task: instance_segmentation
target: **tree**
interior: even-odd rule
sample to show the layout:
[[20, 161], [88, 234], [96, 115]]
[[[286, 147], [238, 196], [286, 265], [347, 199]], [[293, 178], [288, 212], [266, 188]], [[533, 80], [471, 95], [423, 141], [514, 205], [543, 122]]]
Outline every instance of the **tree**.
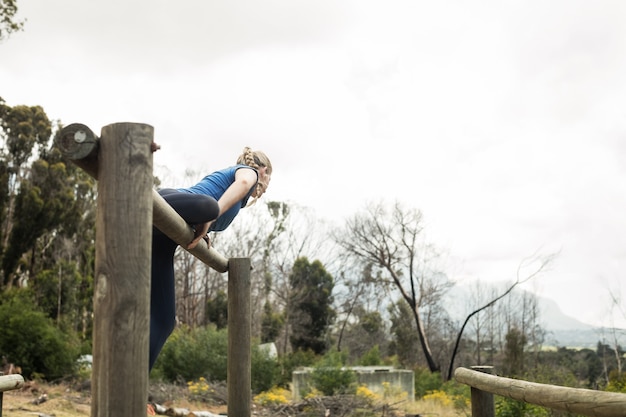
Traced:
[[12, 33], [22, 30], [24, 23], [23, 21], [16, 20], [15, 16], [18, 10], [16, 0], [0, 0], [0, 41], [4, 40]]
[[[1, 229], [3, 254], [2, 267], [4, 274], [3, 284], [11, 286], [12, 282], [10, 275], [14, 272], [18, 260], [27, 248], [31, 248], [33, 243], [44, 231], [38, 228], [53, 217], [41, 209], [48, 203], [45, 194], [54, 193], [58, 190], [53, 185], [64, 183], [59, 178], [63, 177], [64, 164], [56, 160], [51, 166], [46, 159], [45, 146], [51, 141], [52, 125], [41, 106], [7, 106], [0, 98], [0, 138], [2, 162], [0, 172], [0, 184], [3, 188], [0, 192], [0, 207], [2, 222]], [[39, 147], [40, 158], [29, 170], [26, 165], [27, 161], [33, 158], [36, 143]], [[45, 184], [46, 175], [57, 184]], [[16, 231], [13, 230], [17, 222], [20, 223]], [[49, 190], [41, 186], [52, 186]], [[36, 183], [41, 180], [41, 184]]]
[[371, 311], [366, 310], [364, 306], [360, 304], [353, 311], [353, 318], [347, 325], [345, 321], [342, 327], [344, 335], [344, 345], [352, 363], [356, 361], [375, 347], [378, 347], [378, 353], [386, 354], [388, 343], [387, 334], [384, 321], [380, 312], [375, 310]]
[[390, 313], [392, 341], [389, 348], [390, 354], [395, 354], [398, 358], [400, 364], [409, 369], [413, 368], [418, 364], [419, 360], [418, 356], [420, 352], [414, 348], [419, 344], [419, 339], [415, 329], [410, 306], [403, 300], [399, 300], [388, 307]]
[[292, 309], [289, 316], [289, 321], [292, 331], [290, 339], [293, 350], [305, 350], [310, 349], [317, 354], [324, 353], [328, 346], [325, 336], [328, 328], [334, 320], [335, 313], [331, 306], [333, 300], [332, 293], [334, 285], [333, 277], [325, 269], [319, 259], [310, 263], [306, 257], [301, 257], [295, 261], [290, 278], [291, 290], [291, 303]]
[[[465, 328], [472, 317], [477, 316], [481, 312], [491, 307], [499, 301], [507, 296], [518, 286], [528, 281], [538, 275], [552, 260], [554, 255], [543, 257], [532, 257], [524, 260], [518, 269], [516, 280], [504, 291], [470, 313], [467, 316], [457, 335], [448, 370], [447, 380], [451, 380], [454, 363]], [[523, 278], [520, 274], [524, 267], [535, 265], [536, 269]], [[521, 332], [524, 337], [528, 337], [528, 333], [525, 331], [526, 321], [522, 317], [521, 328]], [[533, 311], [523, 307], [522, 311], [526, 314], [529, 310], [533, 315], [532, 320], [536, 319], [536, 307]], [[477, 349], [480, 349], [480, 341], [478, 335], [477, 340]], [[533, 339], [536, 335], [533, 331], [532, 335]], [[507, 334], [507, 341], [509, 336]]]
[[40, 106], [7, 106], [0, 98], [0, 264], [3, 274], [0, 284], [4, 291], [12, 287], [29, 287], [39, 308], [60, 327], [76, 331], [84, 341], [91, 340], [91, 322], [93, 283], [93, 264], [95, 249], [95, 181], [63, 157], [58, 149], [53, 146], [52, 132], [59, 133], [60, 126], [54, 127]]
[[429, 368], [433, 372], [439, 371], [440, 365], [433, 354], [421, 311], [428, 306], [438, 303], [445, 292], [451, 285], [446, 276], [433, 265], [436, 255], [433, 247], [420, 241], [422, 229], [422, 213], [418, 210], [404, 209], [398, 202], [389, 210], [384, 204], [380, 204], [370, 205], [362, 212], [347, 220], [345, 228], [334, 234], [334, 238], [338, 245], [365, 264], [370, 264], [381, 273], [379, 281], [380, 286], [386, 288], [390, 286], [395, 288], [410, 308], [421, 348]]
[[207, 302], [206, 313], [207, 322], [215, 324], [216, 328], [219, 330], [227, 327], [228, 321], [228, 305], [227, 296], [224, 291], [219, 291], [215, 296]]
[[524, 334], [520, 329], [514, 327], [506, 334], [505, 357], [505, 374], [511, 377], [519, 377], [523, 375], [524, 367], [524, 348], [527, 342], [526, 336]]
[[279, 335], [282, 328], [284, 324], [284, 317], [281, 313], [276, 313], [273, 308], [267, 300], [264, 306], [261, 327], [261, 342], [266, 343], [275, 342]]
[[[29, 177], [22, 180], [15, 201], [15, 211], [16, 215], [12, 220], [13, 226], [10, 233], [7, 247], [2, 262], [2, 267], [6, 284], [10, 286], [13, 282], [12, 275], [15, 271], [21, 256], [33, 248], [37, 239], [46, 233], [59, 229], [66, 220], [66, 216], [80, 216], [71, 210], [75, 197], [72, 185], [67, 183], [66, 165], [61, 162], [50, 162], [40, 159], [33, 163], [29, 172]], [[33, 273], [32, 264], [29, 273]]]

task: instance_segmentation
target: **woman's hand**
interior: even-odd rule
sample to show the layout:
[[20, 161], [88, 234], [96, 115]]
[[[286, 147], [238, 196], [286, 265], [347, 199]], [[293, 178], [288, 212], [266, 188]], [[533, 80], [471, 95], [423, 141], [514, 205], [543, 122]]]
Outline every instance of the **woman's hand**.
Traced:
[[210, 226], [213, 222], [213, 221], [207, 223], [195, 225], [195, 232], [193, 240], [187, 245], [187, 249], [192, 249], [196, 247], [198, 243], [201, 239], [206, 238], [207, 246], [210, 246], [210, 241], [207, 234]]

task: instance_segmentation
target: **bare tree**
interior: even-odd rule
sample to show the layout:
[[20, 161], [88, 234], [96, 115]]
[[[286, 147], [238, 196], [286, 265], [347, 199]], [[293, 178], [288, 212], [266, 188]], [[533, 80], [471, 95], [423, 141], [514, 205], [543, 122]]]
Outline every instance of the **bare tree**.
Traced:
[[[483, 305], [471, 312], [466, 318], [458, 333], [448, 369], [447, 380], [451, 380], [454, 363], [463, 334], [464, 330], [471, 318], [477, 315], [484, 310], [492, 306], [507, 296], [517, 287], [535, 277], [544, 270], [554, 257], [554, 255], [548, 255], [550, 256], [538, 257], [534, 256], [523, 261], [518, 268], [516, 280], [511, 284], [500, 294]], [[521, 271], [530, 265], [535, 266], [534, 270], [524, 277], [521, 276]]]
[[440, 367], [431, 349], [422, 315], [422, 308], [437, 302], [441, 296], [451, 285], [446, 276], [436, 271], [434, 263], [436, 255], [433, 247], [425, 244], [422, 238], [422, 215], [419, 210], [403, 208], [399, 202], [389, 209], [382, 203], [370, 205], [362, 212], [347, 220], [344, 230], [337, 231], [333, 236], [335, 242], [350, 254], [366, 264], [370, 264], [381, 272], [379, 283], [383, 285], [392, 285], [400, 294], [403, 300], [410, 306], [421, 348], [429, 368], [433, 372], [439, 371]]

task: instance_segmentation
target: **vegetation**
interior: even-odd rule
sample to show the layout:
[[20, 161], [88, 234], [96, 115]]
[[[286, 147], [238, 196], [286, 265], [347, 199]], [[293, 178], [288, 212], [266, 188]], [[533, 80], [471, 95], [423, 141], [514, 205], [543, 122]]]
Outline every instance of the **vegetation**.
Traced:
[[16, 15], [18, 10], [17, 5], [17, 0], [0, 0], [0, 41], [7, 39], [10, 35], [12, 33], [22, 30], [25, 22], [16, 19]]

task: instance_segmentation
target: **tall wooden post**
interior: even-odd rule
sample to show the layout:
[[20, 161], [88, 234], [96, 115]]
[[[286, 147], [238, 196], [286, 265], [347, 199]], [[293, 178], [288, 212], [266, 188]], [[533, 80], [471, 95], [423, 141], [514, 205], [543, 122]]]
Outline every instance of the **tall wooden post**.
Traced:
[[153, 166], [150, 146], [153, 141], [153, 127], [144, 124], [119, 123], [106, 126], [102, 129], [98, 161], [98, 188], [96, 224], [96, 254], [94, 300], [94, 319], [92, 397], [91, 417], [145, 416], [148, 386], [148, 357], [151, 237], [152, 229], [152, 206]]
[[251, 412], [251, 319], [250, 296], [250, 273], [251, 265], [250, 258], [230, 258], [229, 262], [228, 277], [228, 363], [227, 367], [228, 417], [251, 417]]

